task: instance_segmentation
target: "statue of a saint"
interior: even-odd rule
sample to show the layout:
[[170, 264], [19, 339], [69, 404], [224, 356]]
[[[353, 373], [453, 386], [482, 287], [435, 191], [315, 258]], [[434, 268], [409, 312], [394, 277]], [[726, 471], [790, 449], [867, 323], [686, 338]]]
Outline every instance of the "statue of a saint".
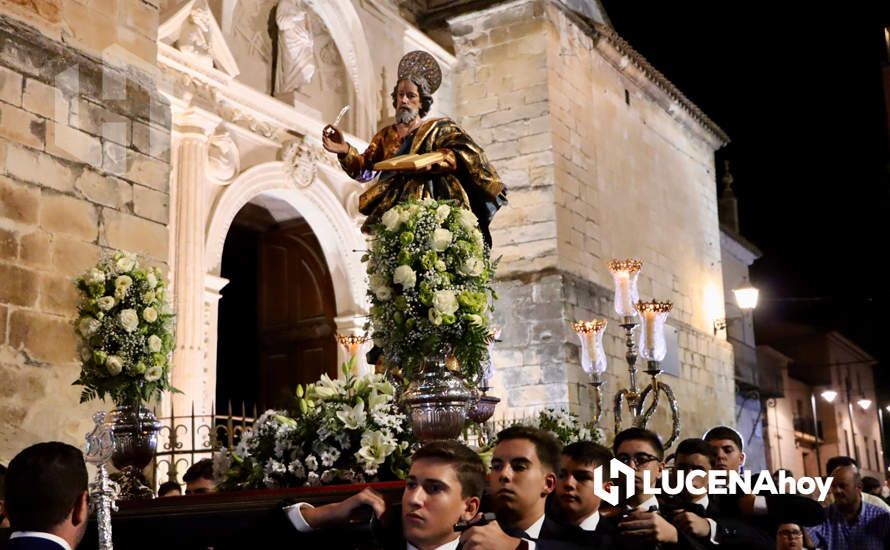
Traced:
[[276, 22], [278, 29], [278, 57], [276, 70], [275, 89], [276, 94], [291, 92], [303, 85], [310, 82], [315, 72], [315, 67], [313, 55], [313, 38], [309, 28], [308, 13], [298, 0], [280, 0], [276, 8]]
[[[341, 166], [351, 178], [364, 182], [380, 176], [359, 198], [359, 211], [368, 216], [362, 228], [367, 233], [393, 205], [412, 197], [455, 200], [475, 213], [487, 244], [492, 244], [488, 226], [496, 211], [507, 202], [506, 189], [484, 152], [456, 123], [447, 118], [424, 119], [433, 101], [432, 94], [441, 84], [441, 70], [432, 55], [422, 51], [413, 51], [405, 55], [399, 63], [398, 80], [392, 95], [396, 116], [395, 123], [380, 130], [371, 140], [367, 149], [361, 154], [344, 140], [341, 131], [331, 126], [324, 127], [322, 138], [325, 149], [337, 153]], [[431, 153], [442, 153], [441, 159], [423, 168], [377, 172], [373, 170], [375, 164], [398, 155]]]

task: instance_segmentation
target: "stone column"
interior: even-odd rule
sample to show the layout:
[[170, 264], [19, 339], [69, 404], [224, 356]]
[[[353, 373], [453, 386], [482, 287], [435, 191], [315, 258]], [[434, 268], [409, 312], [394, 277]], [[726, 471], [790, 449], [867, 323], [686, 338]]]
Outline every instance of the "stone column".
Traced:
[[207, 151], [210, 132], [219, 124], [219, 118], [189, 110], [174, 114], [173, 144], [175, 157], [172, 182], [173, 200], [171, 265], [173, 276], [174, 303], [176, 318], [176, 342], [171, 383], [183, 393], [174, 395], [173, 404], [177, 415], [188, 413], [194, 403], [196, 415], [209, 412], [211, 398], [205, 395], [206, 389], [205, 294], [204, 228], [206, 223], [205, 196]]

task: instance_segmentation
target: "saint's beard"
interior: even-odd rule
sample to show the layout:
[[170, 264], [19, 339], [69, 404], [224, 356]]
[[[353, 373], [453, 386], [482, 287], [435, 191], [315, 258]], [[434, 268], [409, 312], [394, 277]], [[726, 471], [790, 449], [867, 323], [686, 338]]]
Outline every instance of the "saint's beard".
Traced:
[[396, 115], [396, 122], [403, 124], [409, 124], [413, 122], [419, 115], [418, 111], [412, 109], [408, 107], [398, 107]]

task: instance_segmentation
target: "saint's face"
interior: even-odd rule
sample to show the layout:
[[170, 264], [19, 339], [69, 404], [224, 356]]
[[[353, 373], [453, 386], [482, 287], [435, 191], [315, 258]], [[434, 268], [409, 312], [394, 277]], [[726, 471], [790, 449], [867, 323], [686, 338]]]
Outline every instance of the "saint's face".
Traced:
[[409, 80], [403, 80], [398, 83], [396, 90], [395, 107], [396, 105], [396, 118], [398, 122], [407, 123], [418, 117], [421, 105], [420, 93], [416, 85]]
[[[601, 499], [594, 492], [593, 473], [596, 465], [591, 463], [586, 464], [579, 462], [563, 454], [556, 489], [556, 496], [566, 518], [573, 524], [578, 524], [599, 509]], [[608, 490], [609, 486], [605, 483], [605, 489]]]
[[417, 547], [436, 547], [451, 541], [460, 535], [453, 530], [453, 525], [460, 520], [471, 520], [478, 510], [480, 500], [475, 497], [463, 498], [462, 487], [458, 479], [454, 466], [439, 460], [429, 459], [420, 459], [412, 463], [402, 498], [402, 520], [405, 539]]

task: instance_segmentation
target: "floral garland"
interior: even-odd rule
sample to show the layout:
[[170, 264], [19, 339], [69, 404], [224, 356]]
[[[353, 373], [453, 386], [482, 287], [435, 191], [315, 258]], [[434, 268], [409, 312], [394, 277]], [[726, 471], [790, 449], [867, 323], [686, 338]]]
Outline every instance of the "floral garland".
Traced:
[[133, 255], [115, 251], [74, 281], [80, 293], [75, 329], [78, 337], [82, 363], [80, 376], [73, 384], [84, 386], [80, 398], [81, 402], [109, 395], [117, 406], [134, 406], [158, 400], [163, 391], [175, 391], [169, 384], [170, 358], [174, 343], [173, 332], [173, 317], [167, 306], [166, 286], [158, 268], [142, 268]]
[[395, 388], [381, 375], [351, 376], [352, 360], [343, 367], [345, 379], [331, 379], [325, 374], [316, 383], [297, 387], [296, 409], [291, 415], [284, 411], [269, 410], [258, 418], [250, 431], [245, 434], [230, 457], [230, 465], [223, 487], [233, 489], [309, 486], [337, 483], [349, 483], [404, 478], [407, 473], [409, 456], [413, 439], [407, 420], [394, 398]]
[[402, 370], [403, 375], [409, 378], [425, 359], [450, 351], [456, 358], [465, 380], [472, 385], [478, 381], [481, 366], [488, 352], [490, 302], [496, 297], [492, 284], [496, 263], [491, 261], [475, 216], [470, 210], [457, 206], [454, 201], [416, 200], [412, 199], [389, 209], [382, 217], [369, 252], [362, 260], [368, 263], [370, 310], [370, 325], [375, 344], [381, 348], [387, 363]]

